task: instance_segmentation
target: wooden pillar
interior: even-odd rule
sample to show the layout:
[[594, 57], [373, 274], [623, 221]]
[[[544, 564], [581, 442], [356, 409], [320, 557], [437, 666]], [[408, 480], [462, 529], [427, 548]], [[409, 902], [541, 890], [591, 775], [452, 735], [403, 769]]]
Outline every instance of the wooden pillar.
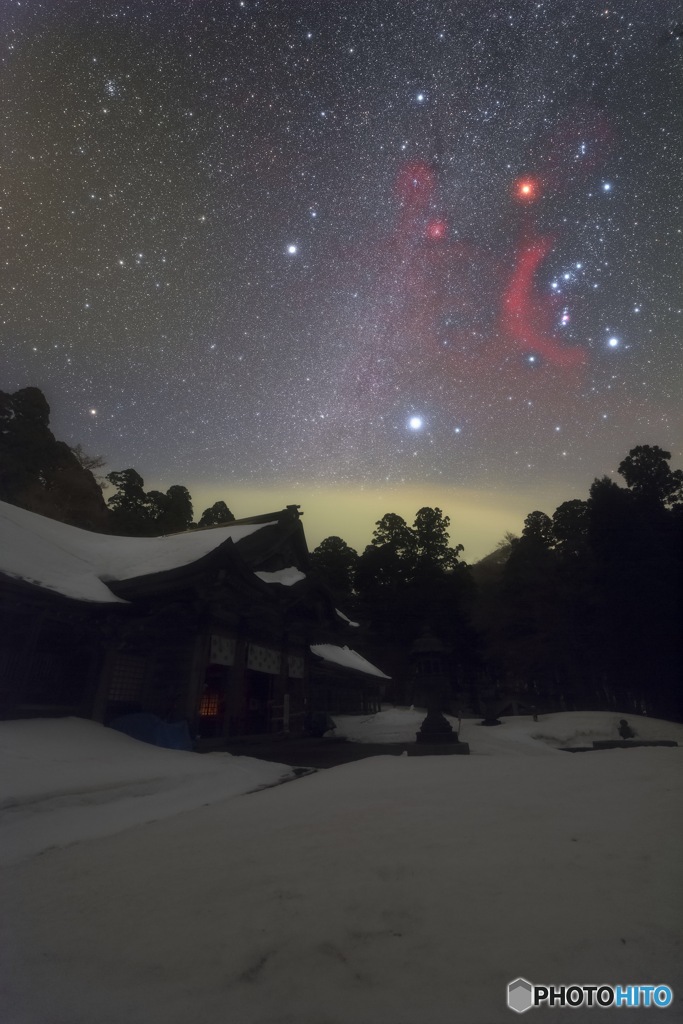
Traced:
[[234, 663], [231, 667], [229, 684], [230, 693], [226, 695], [226, 709], [223, 724], [223, 735], [227, 737], [230, 733], [230, 723], [231, 715], [244, 721], [246, 717], [246, 706], [247, 696], [246, 692], [247, 682], [246, 656], [247, 648], [246, 637], [238, 636], [235, 643]]
[[282, 716], [277, 724], [277, 731], [289, 733], [289, 681], [288, 658], [288, 642], [285, 636], [280, 647], [280, 671], [274, 684], [272, 698], [272, 708], [282, 709]]
[[190, 730], [194, 731], [198, 710], [198, 706], [204, 684], [210, 649], [210, 636], [206, 634], [201, 634], [195, 637], [194, 644], [186, 686], [185, 716], [190, 724]]
[[304, 664], [303, 671], [303, 677], [301, 681], [302, 703], [302, 709], [305, 715], [311, 712], [311, 700], [312, 696], [311, 689], [311, 666], [310, 662], [311, 656], [310, 650], [308, 644], [305, 645], [303, 657]]

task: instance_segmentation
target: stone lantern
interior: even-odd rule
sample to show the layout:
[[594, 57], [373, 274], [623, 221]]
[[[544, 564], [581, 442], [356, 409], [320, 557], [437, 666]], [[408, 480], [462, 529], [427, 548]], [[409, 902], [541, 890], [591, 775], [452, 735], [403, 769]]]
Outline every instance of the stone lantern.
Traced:
[[426, 703], [427, 715], [423, 721], [420, 729], [416, 734], [416, 742], [423, 744], [458, 744], [458, 735], [442, 713], [450, 697], [449, 651], [444, 644], [426, 628], [422, 634], [413, 644], [411, 650], [411, 660], [413, 667], [414, 689]]

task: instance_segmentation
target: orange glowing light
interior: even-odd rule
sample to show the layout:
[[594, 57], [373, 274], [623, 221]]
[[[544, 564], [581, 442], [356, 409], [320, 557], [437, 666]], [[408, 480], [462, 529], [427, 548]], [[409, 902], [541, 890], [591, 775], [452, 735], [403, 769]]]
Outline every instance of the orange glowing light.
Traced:
[[532, 202], [539, 198], [540, 192], [540, 186], [538, 180], [528, 177], [517, 180], [514, 185], [514, 195], [519, 201], [526, 202]]

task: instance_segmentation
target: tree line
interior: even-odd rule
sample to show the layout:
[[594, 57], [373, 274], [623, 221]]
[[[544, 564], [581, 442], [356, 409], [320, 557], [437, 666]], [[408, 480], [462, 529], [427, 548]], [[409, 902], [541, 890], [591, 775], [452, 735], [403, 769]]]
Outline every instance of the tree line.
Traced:
[[400, 666], [409, 665], [416, 640], [428, 631], [448, 649], [453, 701], [478, 712], [491, 705], [516, 702], [526, 708], [567, 709], [608, 709], [683, 718], [682, 582], [683, 578], [683, 471], [670, 469], [670, 453], [656, 446], [643, 445], [633, 448], [617, 468], [626, 487], [607, 477], [593, 481], [587, 498], [563, 502], [551, 516], [537, 510], [527, 515], [521, 537], [508, 534], [493, 553], [471, 567], [461, 560], [462, 545], [449, 547], [449, 520], [439, 509], [421, 508], [411, 528], [399, 515], [387, 514], [378, 523], [371, 543], [360, 556], [339, 537], [328, 537], [312, 554], [313, 561], [359, 620], [368, 624], [380, 656], [395, 672], [395, 699], [409, 702], [416, 680]]

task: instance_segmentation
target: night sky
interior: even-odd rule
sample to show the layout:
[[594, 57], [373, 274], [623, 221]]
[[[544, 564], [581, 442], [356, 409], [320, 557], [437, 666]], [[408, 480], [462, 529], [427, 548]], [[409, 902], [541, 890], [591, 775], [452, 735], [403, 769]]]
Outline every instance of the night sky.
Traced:
[[188, 485], [197, 511], [221, 497], [241, 516], [302, 502], [310, 546], [333, 532], [362, 548], [380, 514], [438, 504], [452, 516], [452, 541], [466, 543], [465, 558], [483, 554], [528, 511], [585, 495], [594, 476], [612, 472], [635, 444], [660, 444], [681, 464], [683, 278], [683, 47], [681, 2], [630, 0], [614, 4], [589, 0], [420, 2], [367, 0], [100, 0], [1, 0], [6, 144], [1, 185], [6, 264], [1, 282], [3, 390], [37, 384], [49, 398], [55, 435], [107, 459], [107, 470], [135, 466], [150, 486]]

